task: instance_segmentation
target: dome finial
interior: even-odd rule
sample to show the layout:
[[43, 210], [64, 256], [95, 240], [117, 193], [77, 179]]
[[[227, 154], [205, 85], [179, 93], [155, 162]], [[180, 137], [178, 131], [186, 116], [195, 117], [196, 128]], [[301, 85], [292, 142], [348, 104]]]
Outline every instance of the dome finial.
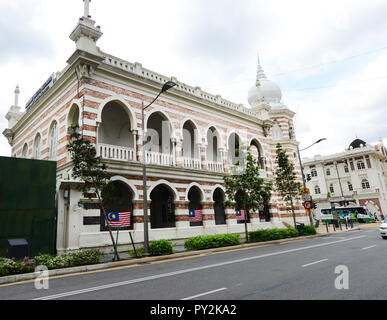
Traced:
[[260, 62], [259, 54], [257, 51], [257, 62], [258, 60], [257, 75], [256, 80], [259, 81], [261, 79], [267, 79]]

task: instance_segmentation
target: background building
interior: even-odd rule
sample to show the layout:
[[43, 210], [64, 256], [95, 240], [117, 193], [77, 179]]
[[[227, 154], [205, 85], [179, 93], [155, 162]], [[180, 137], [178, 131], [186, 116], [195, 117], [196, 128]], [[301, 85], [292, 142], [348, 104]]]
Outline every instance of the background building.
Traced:
[[[70, 37], [75, 43], [76, 50], [68, 60], [65, 69], [52, 75], [27, 104], [24, 111], [18, 104], [19, 87], [15, 91], [15, 102], [6, 116], [10, 126], [3, 132], [12, 147], [12, 156], [57, 161], [57, 192], [58, 218], [57, 247], [59, 251], [90, 247], [110, 246], [110, 238], [105, 226], [103, 216], [95, 202], [84, 199], [76, 187], [80, 181], [74, 181], [71, 175], [72, 165], [66, 147], [69, 139], [68, 128], [72, 123], [78, 124], [84, 136], [92, 141], [107, 165], [113, 183], [118, 187], [121, 202], [108, 204], [108, 210], [132, 211], [132, 229], [135, 242], [143, 241], [142, 129], [141, 122], [141, 103], [150, 103], [167, 81], [173, 80], [177, 85], [159, 98], [145, 113], [145, 130], [154, 140], [151, 149], [146, 151], [150, 235], [150, 239], [178, 239], [201, 234], [230, 233], [244, 232], [244, 226], [237, 220], [233, 209], [224, 207], [225, 193], [223, 177], [234, 163], [235, 150], [243, 145], [250, 147], [261, 165], [261, 176], [270, 179], [274, 179], [275, 163], [275, 146], [279, 141], [293, 162], [297, 157], [297, 146], [293, 126], [294, 113], [282, 101], [282, 93], [276, 84], [267, 79], [258, 60], [257, 81], [248, 93], [249, 108], [203, 91], [200, 87], [189, 85], [145, 68], [139, 63], [130, 63], [102, 51], [96, 44], [102, 33], [89, 14], [89, 1], [85, 0], [85, 15], [80, 18]], [[270, 204], [261, 211], [249, 217], [249, 231], [261, 228], [282, 227], [284, 222], [292, 223], [292, 216], [279, 196], [274, 193]], [[202, 222], [189, 222], [189, 209], [202, 210]], [[308, 222], [301, 204], [296, 202], [297, 221]], [[123, 232], [118, 242], [128, 244], [130, 240], [128, 232]], [[295, 169], [301, 182], [300, 166]]]
[[342, 205], [354, 204], [368, 207], [372, 214], [376, 214], [379, 219], [387, 214], [387, 150], [381, 139], [377, 145], [370, 145], [359, 139], [355, 139], [344, 152], [331, 155], [323, 156], [317, 155], [312, 158], [306, 158], [302, 160], [305, 175], [310, 174], [310, 180], [306, 184], [310, 191], [314, 201], [317, 205], [316, 214], [320, 213], [321, 208], [330, 208], [330, 202], [335, 202]]

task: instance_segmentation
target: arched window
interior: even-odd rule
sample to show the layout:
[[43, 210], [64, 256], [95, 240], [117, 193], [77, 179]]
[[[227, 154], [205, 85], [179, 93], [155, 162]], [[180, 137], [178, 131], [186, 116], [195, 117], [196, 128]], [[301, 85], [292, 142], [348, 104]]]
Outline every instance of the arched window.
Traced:
[[[191, 187], [188, 193], [189, 205], [189, 210], [202, 210], [202, 206], [201, 202], [202, 198], [201, 192], [199, 188], [195, 186]], [[202, 226], [203, 224], [203, 222], [202, 217], [200, 221], [190, 221], [190, 226]]]
[[50, 138], [49, 136], [50, 142], [50, 152], [49, 159], [52, 160], [56, 160], [57, 154], [57, 148], [58, 134], [58, 130], [57, 123], [58, 122], [54, 121], [51, 128], [50, 133]]
[[22, 154], [22, 158], [27, 158], [28, 156], [28, 146], [26, 142], [23, 147]]
[[362, 187], [362, 189], [370, 189], [370, 185], [368, 180], [367, 179], [363, 179], [361, 183]]
[[317, 184], [315, 187], [315, 194], [321, 194], [321, 191], [319, 186]]
[[38, 133], [35, 138], [34, 145], [33, 154], [33, 158], [36, 159], [40, 159], [41, 153], [41, 137], [39, 133]]

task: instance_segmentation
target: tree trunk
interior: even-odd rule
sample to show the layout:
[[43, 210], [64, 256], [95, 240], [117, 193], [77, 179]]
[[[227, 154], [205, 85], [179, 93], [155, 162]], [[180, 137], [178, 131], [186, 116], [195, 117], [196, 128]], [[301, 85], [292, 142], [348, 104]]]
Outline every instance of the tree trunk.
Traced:
[[248, 233], [247, 222], [247, 214], [248, 214], [246, 210], [245, 212], [245, 231], [246, 243], [250, 242], [249, 241]]
[[293, 199], [290, 200], [291, 204], [292, 213], [294, 224], [294, 228], [297, 229], [296, 220], [296, 218], [294, 210]]

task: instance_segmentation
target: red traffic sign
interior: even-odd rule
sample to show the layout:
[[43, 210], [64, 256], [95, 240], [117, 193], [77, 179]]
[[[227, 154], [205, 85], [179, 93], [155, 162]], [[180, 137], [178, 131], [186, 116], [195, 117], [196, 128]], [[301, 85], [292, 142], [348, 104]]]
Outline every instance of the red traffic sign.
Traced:
[[312, 207], [312, 202], [310, 201], [307, 201], [303, 202], [303, 205], [305, 209], [311, 209]]

